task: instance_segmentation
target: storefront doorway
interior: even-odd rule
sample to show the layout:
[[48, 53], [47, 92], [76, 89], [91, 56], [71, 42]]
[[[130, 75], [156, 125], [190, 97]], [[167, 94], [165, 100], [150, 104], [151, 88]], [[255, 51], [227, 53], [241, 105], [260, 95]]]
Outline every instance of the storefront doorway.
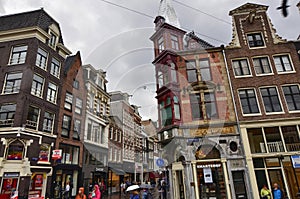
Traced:
[[4, 173], [4, 175], [2, 179], [1, 187], [0, 198], [3, 199], [10, 199], [12, 195], [13, 197], [14, 192], [18, 190], [19, 173]]
[[199, 197], [202, 199], [211, 199], [209, 198], [221, 199], [226, 198], [226, 192], [225, 181], [221, 162], [215, 162], [217, 161], [213, 162], [205, 162], [197, 163], [196, 167], [197, 169], [197, 176], [199, 192]]

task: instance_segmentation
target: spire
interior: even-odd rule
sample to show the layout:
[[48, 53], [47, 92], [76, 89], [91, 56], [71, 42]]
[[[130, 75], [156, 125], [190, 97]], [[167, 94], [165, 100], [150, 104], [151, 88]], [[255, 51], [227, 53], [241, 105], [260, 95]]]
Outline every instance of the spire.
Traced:
[[160, 5], [159, 7], [158, 16], [160, 16], [164, 17], [166, 21], [165, 22], [169, 24], [178, 28], [180, 28], [179, 20], [178, 19], [176, 15], [175, 9], [173, 7], [171, 3], [171, 0], [160, 0]]

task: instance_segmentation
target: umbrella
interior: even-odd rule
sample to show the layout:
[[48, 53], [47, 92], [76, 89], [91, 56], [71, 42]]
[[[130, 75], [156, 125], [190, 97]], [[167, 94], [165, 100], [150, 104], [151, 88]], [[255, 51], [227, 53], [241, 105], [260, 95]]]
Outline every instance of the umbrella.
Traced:
[[142, 184], [141, 183], [140, 188], [147, 189], [153, 188], [150, 186], [152, 185], [146, 184]]
[[126, 191], [130, 191], [135, 190], [141, 188], [137, 185], [133, 185], [129, 186], [126, 190]]

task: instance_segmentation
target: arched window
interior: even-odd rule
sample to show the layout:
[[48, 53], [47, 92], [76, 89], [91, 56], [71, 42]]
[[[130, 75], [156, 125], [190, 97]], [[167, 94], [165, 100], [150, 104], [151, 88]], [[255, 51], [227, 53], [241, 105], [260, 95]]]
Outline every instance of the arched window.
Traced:
[[23, 159], [24, 151], [24, 145], [21, 141], [17, 140], [14, 140], [16, 141], [11, 142], [8, 147], [7, 156], [7, 160], [21, 160]]

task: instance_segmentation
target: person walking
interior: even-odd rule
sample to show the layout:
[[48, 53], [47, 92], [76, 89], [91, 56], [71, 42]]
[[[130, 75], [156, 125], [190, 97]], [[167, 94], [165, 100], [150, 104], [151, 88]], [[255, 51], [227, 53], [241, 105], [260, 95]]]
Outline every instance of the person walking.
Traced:
[[68, 181], [66, 184], [64, 195], [65, 195], [65, 199], [69, 199], [70, 186]]
[[281, 199], [282, 198], [282, 194], [283, 194], [279, 187], [280, 186], [276, 183], [274, 183], [273, 188], [273, 198], [276, 199]]
[[95, 184], [97, 185], [94, 185], [95, 199], [101, 199], [101, 191], [100, 193], [99, 185]]
[[261, 197], [261, 199], [271, 199], [271, 191], [266, 187], [268, 186], [264, 185], [263, 186], [260, 193]]
[[86, 199], [86, 195], [84, 193], [84, 188], [82, 187], [80, 187], [78, 193], [75, 198], [76, 199]]

